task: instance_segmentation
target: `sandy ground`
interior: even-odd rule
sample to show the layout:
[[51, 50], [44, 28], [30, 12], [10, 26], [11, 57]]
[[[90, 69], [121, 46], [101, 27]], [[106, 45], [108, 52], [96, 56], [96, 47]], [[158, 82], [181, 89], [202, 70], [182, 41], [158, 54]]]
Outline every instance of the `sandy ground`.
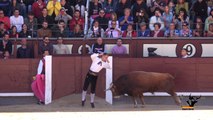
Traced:
[[[160, 118], [171, 120], [213, 120], [213, 97], [202, 97], [199, 101], [194, 110], [188, 111], [190, 110], [181, 110], [181, 107], [176, 105], [171, 97], [145, 97], [146, 106], [144, 107], [139, 106], [138, 108], [134, 108], [132, 101], [129, 97], [122, 97], [118, 99], [114, 99], [113, 105], [106, 103], [104, 99], [96, 97], [95, 103], [96, 107], [95, 109], [91, 109], [89, 101], [91, 100], [88, 95], [85, 107], [81, 106], [81, 94], [75, 94], [73, 95], [67, 96], [60, 99], [54, 101], [48, 105], [37, 105], [35, 97], [0, 97], [0, 120], [38, 120], [43, 119], [47, 120], [53, 119], [51, 120], [58, 119], [62, 120], [73, 119], [79, 119], [106, 120], [114, 118], [122, 118], [122, 120], [129, 119], [133, 119], [133, 118], [142, 120], [142, 118], [158, 120]], [[183, 105], [184, 105], [187, 98], [182, 98]]]

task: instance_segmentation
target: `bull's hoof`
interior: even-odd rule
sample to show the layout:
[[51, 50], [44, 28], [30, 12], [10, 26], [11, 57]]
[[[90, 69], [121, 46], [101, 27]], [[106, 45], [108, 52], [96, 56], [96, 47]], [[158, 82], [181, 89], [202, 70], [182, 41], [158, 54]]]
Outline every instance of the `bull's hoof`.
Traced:
[[145, 105], [142, 105], [141, 108], [145, 108]]
[[134, 108], [138, 108], [138, 106], [136, 105], [134, 105]]

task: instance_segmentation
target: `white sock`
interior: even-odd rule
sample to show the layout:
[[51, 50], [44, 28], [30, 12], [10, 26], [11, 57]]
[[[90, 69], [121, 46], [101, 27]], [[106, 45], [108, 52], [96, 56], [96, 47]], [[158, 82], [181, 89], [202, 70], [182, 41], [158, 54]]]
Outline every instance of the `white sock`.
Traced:
[[83, 102], [86, 98], [87, 91], [83, 91], [82, 94], [82, 100]]
[[96, 95], [91, 93], [90, 95], [91, 99], [91, 103], [94, 103], [95, 96]]

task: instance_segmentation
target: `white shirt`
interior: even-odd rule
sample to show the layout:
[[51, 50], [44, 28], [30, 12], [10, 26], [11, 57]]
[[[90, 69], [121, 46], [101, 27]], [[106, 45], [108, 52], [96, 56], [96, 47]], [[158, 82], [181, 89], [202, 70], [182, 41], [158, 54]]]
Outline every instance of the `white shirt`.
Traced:
[[[41, 74], [43, 69], [43, 63], [42, 58], [39, 62], [39, 64], [37, 70], [37, 74]], [[45, 57], [44, 58], [45, 60]]]
[[[109, 28], [105, 31], [109, 31], [108, 32], [106, 32], [106, 36], [107, 34], [108, 38], [116, 38], [121, 37], [120, 32], [122, 31], [118, 28], [116, 28], [113, 30], [109, 30], [111, 29]], [[116, 31], [115, 29], [117, 29]]]
[[111, 69], [111, 67], [109, 63], [107, 62], [102, 61], [102, 59], [98, 57], [100, 55], [96, 53], [95, 53], [91, 55], [92, 63], [90, 69], [92, 72], [96, 72], [96, 73], [100, 72], [103, 68], [110, 69]]
[[56, 54], [70, 54], [70, 52], [67, 46], [63, 44], [56, 44], [58, 45], [54, 45], [53, 48], [53, 52]]
[[24, 20], [22, 16], [19, 15], [18, 17], [12, 16], [11, 15], [10, 20], [11, 26], [16, 26], [17, 28], [17, 32], [20, 32], [22, 29], [22, 24], [24, 24]]

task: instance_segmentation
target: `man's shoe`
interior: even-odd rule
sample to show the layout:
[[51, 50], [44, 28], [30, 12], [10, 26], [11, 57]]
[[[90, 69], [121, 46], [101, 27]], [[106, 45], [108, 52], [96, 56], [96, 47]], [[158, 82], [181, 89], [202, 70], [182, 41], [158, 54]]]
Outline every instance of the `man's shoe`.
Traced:
[[95, 107], [94, 103], [91, 103], [91, 107], [94, 108], [95, 108]]
[[82, 101], [82, 107], [85, 105], [86, 99]]
[[44, 105], [45, 103], [41, 101], [38, 101], [37, 104], [40, 105]]

